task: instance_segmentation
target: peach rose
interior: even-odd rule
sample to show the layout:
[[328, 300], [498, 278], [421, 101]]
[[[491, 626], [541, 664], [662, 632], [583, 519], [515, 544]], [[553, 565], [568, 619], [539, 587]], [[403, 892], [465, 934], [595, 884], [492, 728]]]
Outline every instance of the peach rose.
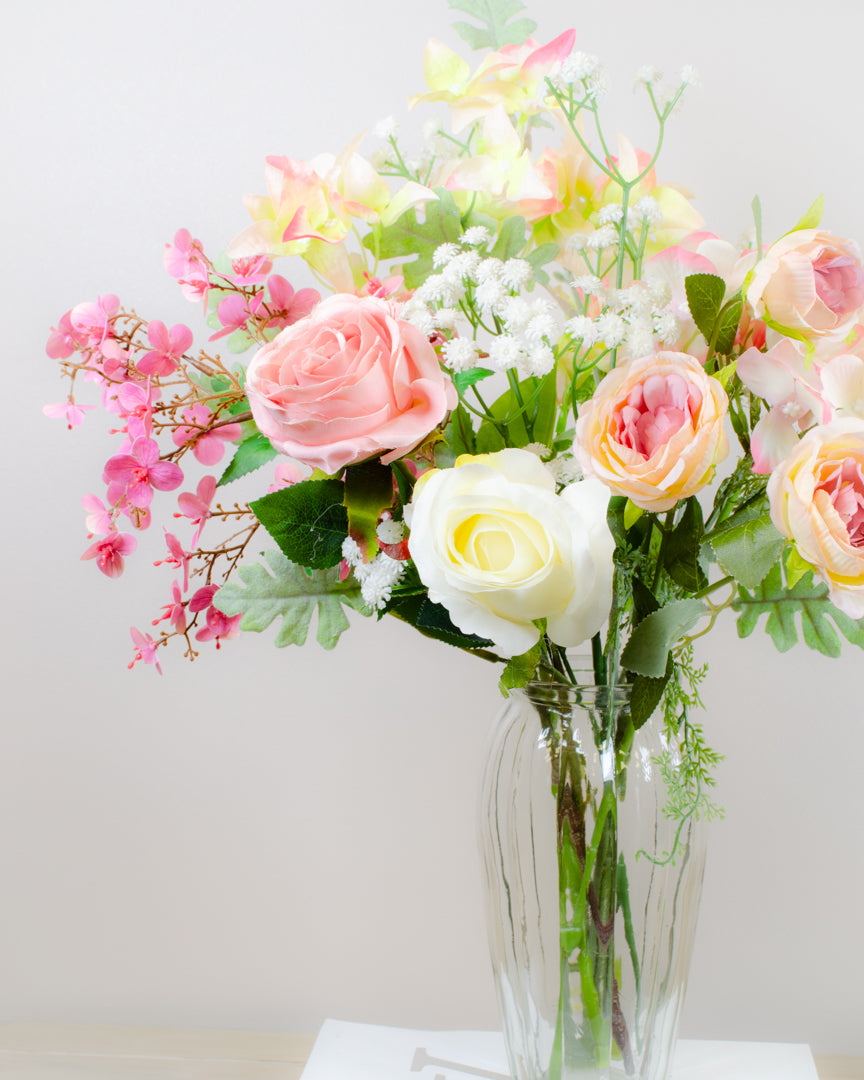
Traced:
[[864, 268], [861, 264], [859, 249], [855, 243], [816, 229], [794, 231], [773, 244], [756, 266], [745, 296], [757, 317], [766, 317], [782, 329], [795, 332], [809, 339], [825, 338], [839, 340], [847, 336], [864, 304]]
[[279, 451], [303, 463], [333, 475], [346, 466], [383, 453], [385, 464], [409, 452], [440, 423], [457, 402], [456, 390], [441, 369], [436, 352], [420, 330], [398, 317], [398, 305], [376, 297], [337, 294], [321, 302], [309, 316], [284, 329], [254, 356], [247, 370], [246, 390], [255, 423]]
[[628, 497], [638, 506], [649, 511], [664, 511], [695, 493], [712, 480], [716, 464], [728, 454], [728, 441], [723, 427], [729, 401], [719, 381], [705, 373], [698, 361], [688, 354], [662, 351], [621, 364], [606, 375], [582, 410], [576, 425], [575, 451], [585, 474], [596, 476], [615, 492]]
[[828, 586], [832, 602], [853, 619], [864, 617], [864, 422], [858, 419], [844, 419], [813, 428], [803, 436], [794, 452], [772, 473], [767, 488], [772, 520], [779, 531], [793, 541], [803, 559], [810, 563]]

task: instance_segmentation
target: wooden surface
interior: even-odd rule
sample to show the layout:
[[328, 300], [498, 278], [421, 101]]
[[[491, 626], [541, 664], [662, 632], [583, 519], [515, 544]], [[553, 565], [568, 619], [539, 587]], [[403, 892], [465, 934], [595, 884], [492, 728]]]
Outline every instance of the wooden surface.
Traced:
[[[10, 1080], [192, 1080], [298, 1080], [314, 1042], [314, 1035], [264, 1032], [21, 1023], [0, 1025], [0, 1077]], [[820, 1080], [864, 1080], [864, 1057], [814, 1055]]]

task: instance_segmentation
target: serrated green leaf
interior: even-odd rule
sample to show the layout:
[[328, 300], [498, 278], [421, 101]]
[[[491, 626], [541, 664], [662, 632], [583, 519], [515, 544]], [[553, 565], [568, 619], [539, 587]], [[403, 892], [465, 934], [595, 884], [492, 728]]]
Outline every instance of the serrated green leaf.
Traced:
[[794, 586], [784, 586], [780, 564], [778, 562], [755, 590], [749, 591], [742, 586], [732, 606], [739, 614], [737, 627], [739, 637], [746, 637], [753, 631], [762, 615], [767, 615], [765, 626], [779, 652], [786, 652], [798, 642], [798, 628], [796, 618], [800, 620], [803, 641], [811, 648], [828, 656], [835, 657], [841, 653], [841, 642], [830, 619], [851, 644], [864, 648], [864, 620], [855, 620], [836, 609], [829, 599], [827, 586], [808, 575], [797, 581]]
[[231, 582], [223, 586], [218, 593], [219, 610], [228, 615], [241, 614], [240, 630], [260, 632], [268, 628], [275, 619], [282, 617], [282, 624], [275, 639], [275, 646], [304, 645], [312, 616], [317, 612], [317, 640], [326, 650], [335, 647], [341, 634], [349, 625], [343, 604], [365, 615], [371, 614], [362, 599], [359, 587], [352, 577], [340, 583], [338, 569], [315, 570], [309, 571], [287, 559], [280, 551], [265, 552], [266, 566], [259, 563], [239, 567], [238, 573], [243, 585]]
[[713, 536], [711, 540], [711, 546], [721, 569], [747, 588], [756, 588], [776, 564], [787, 542], [773, 524], [766, 512], [747, 520], [730, 519], [734, 524]]
[[454, 24], [454, 28], [472, 49], [488, 48], [496, 50], [507, 44], [522, 45], [536, 28], [537, 24], [532, 19], [523, 19], [507, 23], [510, 18], [526, 6], [518, 0], [449, 0], [450, 9], [462, 11], [472, 16], [482, 24], [483, 28], [477, 28], [461, 21]]
[[665, 674], [668, 662], [668, 654], [678, 640], [691, 629], [708, 610], [703, 601], [695, 599], [684, 599], [671, 602], [645, 617], [634, 629], [621, 655], [621, 666], [639, 675], [660, 678]]
[[737, 297], [728, 304], [721, 312], [716, 330], [715, 351], [725, 356], [731, 354], [733, 350], [743, 308], [743, 298]]
[[506, 664], [499, 681], [499, 688], [503, 696], [507, 696], [511, 689], [524, 687], [533, 677], [540, 659], [542, 650], [539, 640], [536, 645], [523, 654], [510, 658]]
[[432, 271], [432, 258], [435, 251], [441, 244], [458, 241], [462, 232], [462, 221], [460, 212], [451, 193], [443, 188], [437, 188], [438, 201], [424, 203], [424, 219], [420, 222], [416, 208], [411, 207], [392, 224], [380, 230], [377, 241], [374, 235], [370, 234], [363, 239], [364, 246], [377, 253], [381, 259], [389, 259], [413, 257], [401, 264], [402, 271], [406, 286], [411, 289], [418, 287]]
[[322, 569], [337, 565], [342, 560], [341, 549], [348, 532], [348, 512], [343, 504], [344, 486], [340, 480], [307, 480], [276, 491], [250, 503], [251, 509], [281, 550], [291, 561], [312, 569]]
[[239, 443], [231, 460], [217, 482], [217, 486], [222, 486], [233, 481], [258, 469], [278, 455], [278, 451], [274, 448], [268, 438], [259, 432]]
[[710, 341], [720, 311], [722, 306], [726, 287], [725, 282], [720, 276], [704, 273], [688, 275], [685, 279], [685, 288], [690, 314], [706, 341]]

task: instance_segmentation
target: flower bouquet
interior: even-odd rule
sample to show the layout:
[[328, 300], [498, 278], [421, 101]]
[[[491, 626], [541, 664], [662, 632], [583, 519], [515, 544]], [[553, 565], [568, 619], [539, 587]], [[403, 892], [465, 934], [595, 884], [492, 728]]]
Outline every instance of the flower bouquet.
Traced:
[[[378, 149], [361, 155], [362, 138], [309, 162], [270, 156], [265, 165], [266, 194], [244, 200], [252, 222], [214, 256], [184, 228], [165, 247], [165, 268], [201, 312], [207, 341], [196, 349], [192, 329], [140, 315], [107, 294], [64, 313], [47, 344], [70, 383], [66, 400], [45, 410], [77, 428], [93, 404], [80, 399], [88, 382], [115, 421], [117, 441], [103, 468], [103, 491], [84, 498], [90, 542], [81, 556], [116, 578], [160, 505], [165, 506], [165, 604], [153, 614], [156, 636], [133, 627], [133, 661], [156, 665], [169, 644], [193, 660], [201, 646], [277, 625], [276, 645], [304, 644], [314, 614], [319, 644], [332, 649], [349, 625], [346, 608], [366, 617], [393, 617], [496, 666], [509, 703], [483, 787], [493, 955], [514, 1076], [534, 1080], [578, 1075], [664, 1077], [669, 1069], [703, 864], [699, 823], [719, 812], [711, 798], [715, 754], [694, 714], [704, 670], [695, 663], [693, 643], [729, 607], [744, 637], [761, 621], [781, 651], [797, 642], [836, 656], [842, 638], [864, 645], [864, 272], [856, 244], [822, 228], [820, 199], [781, 238], [763, 237], [758, 199], [749, 243], [737, 247], [706, 231], [685, 190], [658, 175], [659, 148], [695, 72], [686, 68], [670, 87], [650, 68], [637, 75], [658, 132], [648, 151], [608, 137], [600, 117], [606, 75], [597, 58], [577, 51], [572, 30], [546, 43], [513, 2], [452, 2], [472, 20], [455, 24], [479, 64], [432, 40], [424, 55], [425, 90], [411, 104], [432, 114], [415, 158], [390, 120], [377, 125]], [[534, 787], [514, 819], [504, 807], [524, 774]], [[517, 766], [514, 740], [540, 747], [539, 764]], [[552, 866], [553, 891], [532, 890], [545, 859]], [[231, 485], [255, 488], [251, 499], [232, 498]]]

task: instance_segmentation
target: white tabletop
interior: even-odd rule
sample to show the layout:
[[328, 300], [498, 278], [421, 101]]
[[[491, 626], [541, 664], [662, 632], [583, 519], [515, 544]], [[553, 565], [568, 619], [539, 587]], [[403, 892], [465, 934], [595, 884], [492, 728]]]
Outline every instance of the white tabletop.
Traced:
[[[299, 1080], [316, 1037], [311, 1034], [199, 1029], [22, 1023], [0, 1025], [0, 1076], [6, 1080]], [[864, 1080], [864, 1057], [814, 1056], [820, 1080]]]

